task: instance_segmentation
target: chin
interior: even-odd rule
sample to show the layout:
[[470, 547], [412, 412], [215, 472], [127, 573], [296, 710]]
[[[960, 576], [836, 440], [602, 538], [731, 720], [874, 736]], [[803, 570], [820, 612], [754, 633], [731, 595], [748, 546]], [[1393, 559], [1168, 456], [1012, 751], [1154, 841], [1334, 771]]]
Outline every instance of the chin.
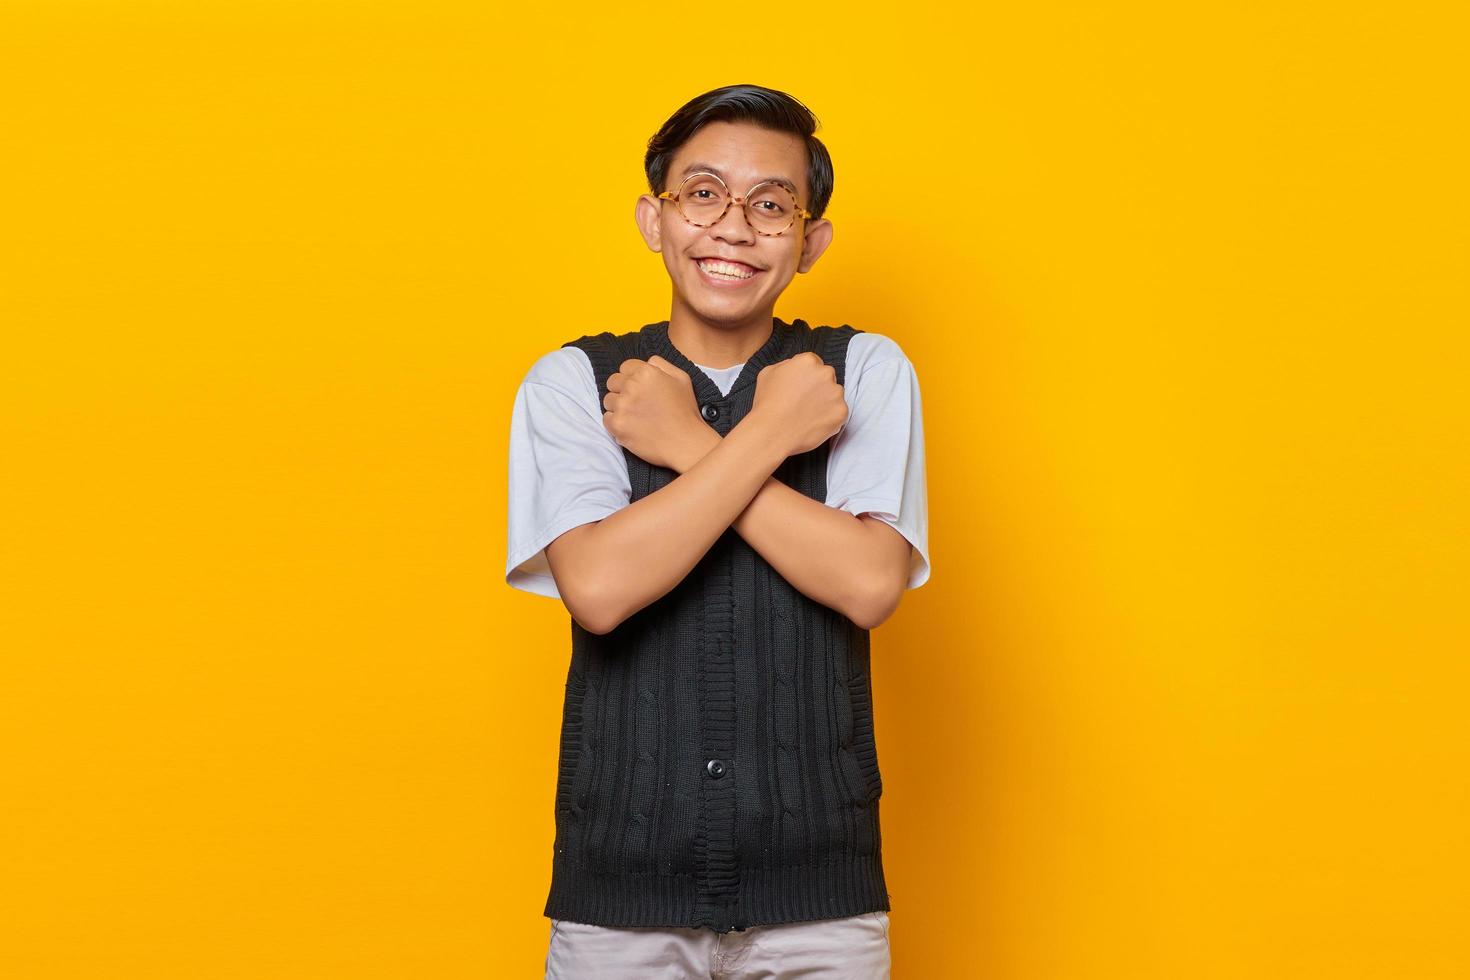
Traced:
[[720, 297], [710, 297], [696, 284], [692, 293], [687, 292], [683, 295], [685, 304], [703, 319], [713, 322], [729, 321], [736, 322], [749, 318], [751, 311], [761, 307], [758, 297], [747, 297], [724, 299]]
[[689, 304], [700, 319], [710, 323], [735, 325], [741, 323], [749, 318], [749, 311], [744, 309], [735, 310], [712, 307], [704, 304]]

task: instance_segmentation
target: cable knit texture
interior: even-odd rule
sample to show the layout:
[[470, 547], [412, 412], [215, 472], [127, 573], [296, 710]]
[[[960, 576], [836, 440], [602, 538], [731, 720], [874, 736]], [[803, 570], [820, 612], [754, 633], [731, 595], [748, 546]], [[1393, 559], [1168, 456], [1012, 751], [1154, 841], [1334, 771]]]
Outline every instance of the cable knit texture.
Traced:
[[[679, 584], [605, 635], [591, 634], [572, 620], [572, 651], [566, 682], [556, 795], [553, 871], [545, 916], [612, 927], [705, 927], [721, 933], [750, 926], [839, 917], [890, 909], [882, 867], [879, 804], [882, 788], [875, 744], [870, 687], [869, 634], [841, 613], [798, 592], [732, 529], [727, 529]], [[744, 366], [728, 395], [669, 342], [667, 320], [619, 336], [608, 331], [567, 342], [588, 353], [601, 397], [623, 360], [659, 355], [690, 374], [702, 417], [723, 436], [751, 410], [760, 369], [804, 351], [815, 351], [844, 380], [845, 353], [855, 327], [811, 327], [774, 318], [771, 336]], [[816, 449], [787, 458], [774, 474], [782, 483], [823, 502], [830, 439]], [[635, 501], [669, 484], [678, 474], [624, 451]]]

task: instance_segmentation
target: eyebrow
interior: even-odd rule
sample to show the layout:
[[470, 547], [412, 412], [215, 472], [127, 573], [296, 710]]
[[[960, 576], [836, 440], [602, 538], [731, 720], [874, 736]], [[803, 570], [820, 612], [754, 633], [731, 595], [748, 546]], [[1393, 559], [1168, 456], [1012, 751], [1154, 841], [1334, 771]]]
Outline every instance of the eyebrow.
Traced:
[[[679, 177], [686, 177], [693, 172], [709, 172], [728, 182], [726, 175], [714, 166], [699, 162], [694, 162], [685, 167]], [[790, 190], [794, 196], [799, 196], [799, 192], [795, 184], [787, 178], [778, 176], [759, 178], [752, 186], [767, 182], [774, 182], [780, 184]]]

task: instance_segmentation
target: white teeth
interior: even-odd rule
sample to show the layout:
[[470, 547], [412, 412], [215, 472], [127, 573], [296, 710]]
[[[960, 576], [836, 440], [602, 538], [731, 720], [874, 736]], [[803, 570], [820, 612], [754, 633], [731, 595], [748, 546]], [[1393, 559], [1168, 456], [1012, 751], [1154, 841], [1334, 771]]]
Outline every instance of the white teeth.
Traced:
[[746, 279], [751, 277], [756, 273], [746, 268], [717, 260], [697, 261], [697, 265], [707, 273], [719, 277], [737, 279]]

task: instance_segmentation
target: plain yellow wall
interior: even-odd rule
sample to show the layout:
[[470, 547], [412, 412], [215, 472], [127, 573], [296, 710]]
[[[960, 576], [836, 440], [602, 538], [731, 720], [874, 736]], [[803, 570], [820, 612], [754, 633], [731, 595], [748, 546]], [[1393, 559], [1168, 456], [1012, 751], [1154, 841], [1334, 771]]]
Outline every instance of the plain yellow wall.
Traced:
[[1467, 975], [1470, 600], [1470, 369], [1463, 4], [1107, 3], [863, 9], [844, 4], [583, 6], [509, 12], [479, 3], [29, 1], [0, 12], [2, 547], [0, 551], [0, 976], [22, 980], [345, 980], [540, 976], [547, 938], [555, 743], [571, 627], [561, 604], [504, 585], [506, 442], [514, 389], [535, 357], [585, 332], [629, 330], [669, 315], [668, 278], [632, 223], [645, 141], [676, 106], [710, 87], [748, 80], [790, 91], [815, 109], [836, 163], [833, 248], [781, 298], [777, 314], [892, 335], [918, 368], [926, 419], [933, 575], [873, 637], [895, 978], [1028, 980], [1228, 978], [1436, 978]]

